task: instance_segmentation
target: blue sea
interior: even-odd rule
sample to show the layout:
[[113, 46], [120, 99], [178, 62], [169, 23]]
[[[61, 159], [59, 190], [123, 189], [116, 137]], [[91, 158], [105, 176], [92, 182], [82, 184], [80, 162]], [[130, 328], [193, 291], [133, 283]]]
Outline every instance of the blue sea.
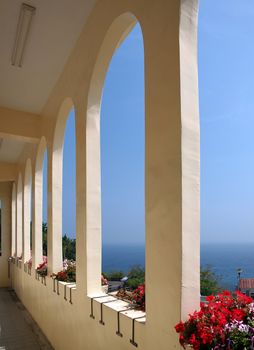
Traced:
[[[240, 267], [243, 271], [241, 277], [254, 277], [254, 243], [248, 244], [218, 244], [212, 243], [214, 244], [205, 244], [201, 245], [201, 266], [207, 266], [208, 264], [220, 279], [220, 283], [223, 288], [232, 290], [235, 288], [237, 280], [237, 274], [236, 270]], [[117, 270], [121, 270], [126, 273], [132, 266], [136, 265], [145, 266], [145, 250], [144, 245], [105, 245], [103, 248], [103, 256], [102, 271], [107, 272]]]

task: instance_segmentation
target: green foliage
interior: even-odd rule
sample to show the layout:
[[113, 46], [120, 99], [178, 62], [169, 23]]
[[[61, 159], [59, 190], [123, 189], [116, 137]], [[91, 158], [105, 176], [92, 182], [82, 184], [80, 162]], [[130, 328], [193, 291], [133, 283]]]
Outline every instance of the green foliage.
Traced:
[[145, 283], [145, 269], [140, 266], [136, 265], [138, 266], [133, 266], [130, 271], [129, 271], [127, 276], [128, 276], [127, 286], [131, 288], [131, 289], [135, 289], [140, 285], [144, 283]]
[[[74, 260], [76, 260], [76, 239], [72, 239], [64, 235], [62, 239], [63, 249], [63, 259]], [[43, 223], [42, 225], [43, 247], [43, 255], [47, 256], [47, 229], [48, 231], [47, 223]]]
[[220, 279], [212, 270], [210, 266], [206, 266], [205, 268], [201, 267], [200, 276], [200, 292], [202, 296], [215, 295], [221, 290], [220, 285]]
[[249, 334], [244, 332], [237, 329], [230, 334], [230, 338], [235, 345], [234, 344], [234, 349], [244, 350], [248, 350], [252, 348], [250, 343]]
[[76, 260], [76, 239], [72, 239], [66, 236], [66, 233], [63, 237], [62, 241], [63, 247], [63, 259], [74, 260]]
[[47, 223], [42, 223], [42, 235], [43, 237], [42, 236], [43, 243], [42, 241], [43, 245], [43, 255], [46, 256], [47, 256], [47, 229], [48, 231]]
[[102, 275], [109, 281], [119, 281], [124, 277], [124, 273], [121, 271], [113, 271], [109, 273], [104, 273], [103, 271]]
[[70, 282], [76, 282], [76, 265], [72, 264], [73, 265], [69, 265], [66, 272], [67, 276], [67, 281]]

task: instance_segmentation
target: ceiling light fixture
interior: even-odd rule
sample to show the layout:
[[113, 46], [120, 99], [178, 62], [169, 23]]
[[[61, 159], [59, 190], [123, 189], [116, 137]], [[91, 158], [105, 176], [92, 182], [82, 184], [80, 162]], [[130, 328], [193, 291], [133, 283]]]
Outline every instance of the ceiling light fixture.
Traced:
[[15, 42], [12, 54], [11, 61], [12, 65], [19, 67], [23, 66], [22, 65], [23, 57], [26, 43], [31, 25], [32, 18], [35, 12], [36, 8], [30, 5], [23, 3], [21, 7], [17, 28]]

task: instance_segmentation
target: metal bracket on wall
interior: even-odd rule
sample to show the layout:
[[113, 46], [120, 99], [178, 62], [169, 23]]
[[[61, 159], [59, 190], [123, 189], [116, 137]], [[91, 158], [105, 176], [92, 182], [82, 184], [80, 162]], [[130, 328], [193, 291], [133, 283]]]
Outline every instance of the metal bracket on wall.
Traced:
[[76, 288], [76, 286], [72, 286], [74, 287], [70, 287], [70, 296], [69, 303], [72, 304], [73, 304], [72, 299], [72, 289]]
[[64, 300], [68, 301], [67, 300], [66, 293], [66, 289], [67, 285], [65, 283], [64, 288]]
[[144, 316], [138, 316], [140, 317], [133, 318], [132, 321], [132, 339], [131, 337], [130, 342], [133, 346], [138, 347], [137, 341], [136, 343], [135, 340], [135, 320], [140, 319], [146, 317]]
[[106, 301], [101, 303], [100, 307], [101, 311], [101, 317], [99, 321], [99, 322], [101, 325], [105, 325], [105, 323], [103, 319], [103, 305], [106, 304], [107, 304], [118, 301], [118, 299], [114, 299], [116, 300], [112, 300]]
[[10, 280], [10, 261], [8, 261], [8, 277]]
[[120, 330], [120, 313], [128, 311], [134, 308], [125, 308], [125, 309], [117, 311], [117, 328], [116, 335], [120, 337], [123, 337], [123, 335]]
[[90, 298], [91, 300], [91, 309], [90, 318], [95, 319], [94, 312], [93, 314], [94, 310], [93, 303], [94, 299], [96, 299], [108, 297], [107, 295], [103, 295], [103, 296], [92, 297]]

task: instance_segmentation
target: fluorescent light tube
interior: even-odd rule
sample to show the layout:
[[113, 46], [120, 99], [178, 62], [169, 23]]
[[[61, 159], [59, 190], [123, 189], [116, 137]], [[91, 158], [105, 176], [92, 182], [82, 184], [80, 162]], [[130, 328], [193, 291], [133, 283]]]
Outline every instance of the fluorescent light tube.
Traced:
[[15, 42], [12, 54], [11, 61], [12, 65], [19, 67], [23, 66], [22, 65], [23, 57], [28, 36], [30, 28], [33, 15], [34, 14], [36, 9], [32, 6], [24, 3], [21, 6], [21, 8], [17, 28]]

